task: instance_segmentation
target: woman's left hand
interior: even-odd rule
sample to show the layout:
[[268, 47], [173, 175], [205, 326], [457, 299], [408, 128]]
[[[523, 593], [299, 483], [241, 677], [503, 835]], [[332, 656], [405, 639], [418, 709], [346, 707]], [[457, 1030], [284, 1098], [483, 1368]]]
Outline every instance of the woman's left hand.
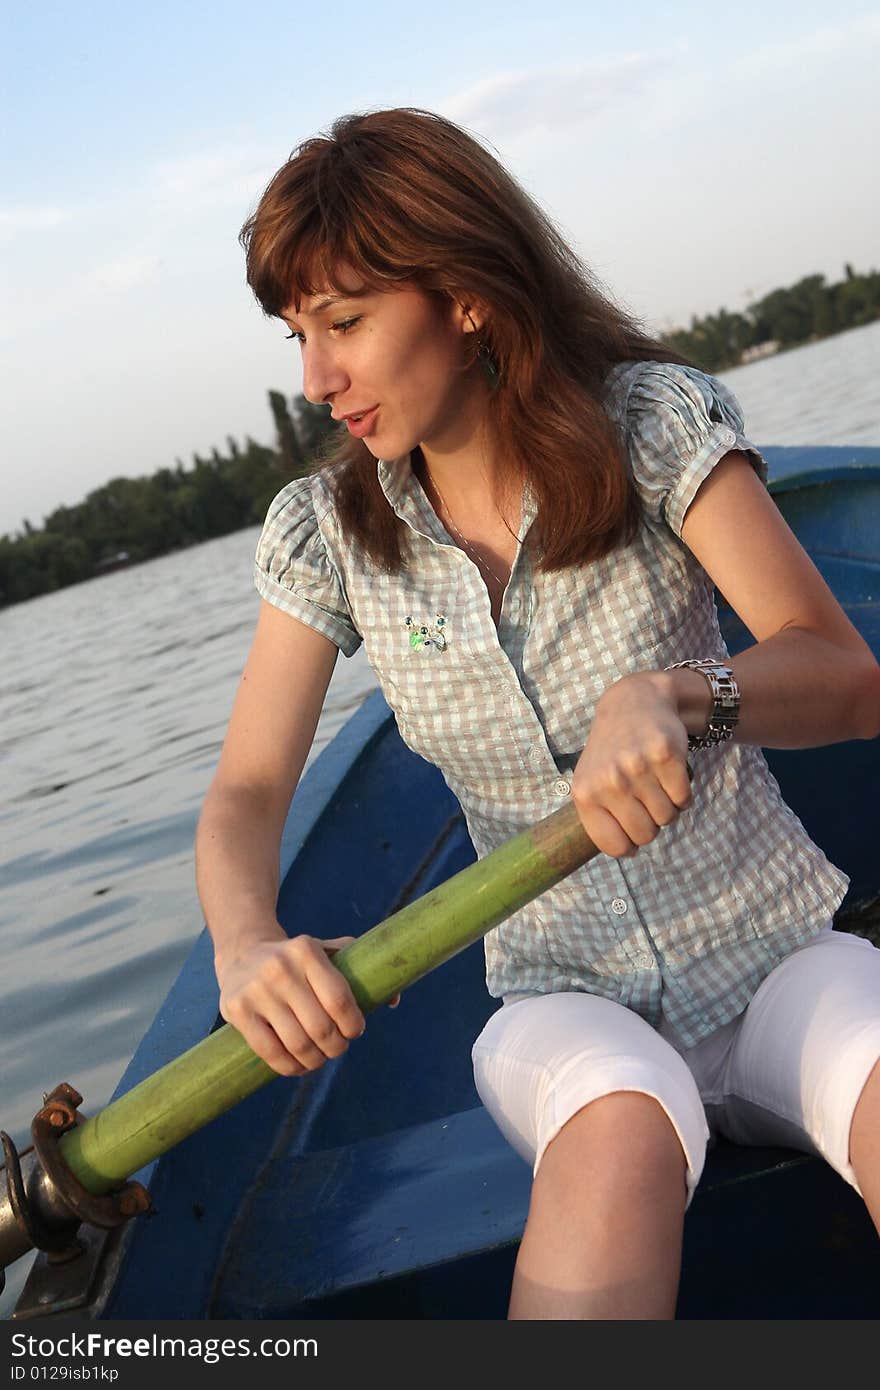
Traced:
[[637, 672], [615, 682], [599, 699], [589, 738], [573, 774], [571, 795], [585, 830], [600, 851], [615, 858], [632, 856], [640, 846], [652, 841], [662, 827], [670, 824], [692, 801], [687, 759], [688, 732], [678, 712], [674, 683], [666, 671]]

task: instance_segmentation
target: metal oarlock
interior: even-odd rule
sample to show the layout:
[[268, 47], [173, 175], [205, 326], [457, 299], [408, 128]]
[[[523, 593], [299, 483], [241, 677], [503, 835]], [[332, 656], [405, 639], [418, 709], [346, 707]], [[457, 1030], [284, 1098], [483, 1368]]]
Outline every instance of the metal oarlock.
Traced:
[[1, 1132], [5, 1172], [5, 1201], [0, 1183], [0, 1293], [5, 1285], [4, 1268], [32, 1248], [44, 1251], [52, 1263], [63, 1263], [78, 1257], [82, 1248], [75, 1234], [82, 1223], [107, 1229], [115, 1227], [150, 1207], [149, 1192], [139, 1183], [129, 1182], [117, 1190], [98, 1197], [84, 1188], [68, 1167], [58, 1146], [59, 1138], [84, 1119], [77, 1109], [83, 1097], [68, 1083], [60, 1083], [44, 1100], [31, 1125], [32, 1147], [19, 1153], [9, 1135]]

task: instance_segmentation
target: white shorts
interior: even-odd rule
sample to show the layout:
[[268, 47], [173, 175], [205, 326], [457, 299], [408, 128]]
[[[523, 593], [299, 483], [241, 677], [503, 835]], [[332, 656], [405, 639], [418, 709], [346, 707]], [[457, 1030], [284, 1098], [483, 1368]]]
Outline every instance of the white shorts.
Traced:
[[669, 1029], [656, 1029], [633, 1012], [606, 998], [575, 992], [528, 996], [506, 1003], [493, 1014], [473, 1046], [475, 1081], [481, 1099], [506, 1139], [537, 1172], [545, 1148], [570, 1117], [593, 1100], [616, 1091], [639, 1091], [658, 1100], [681, 1141], [687, 1162], [688, 1203], [699, 1180], [708, 1143], [716, 1132], [742, 1144], [782, 1145], [821, 1155], [850, 1185], [859, 1190], [849, 1159], [849, 1135], [853, 1112], [867, 1078], [880, 1055], [880, 950], [864, 939], [828, 928], [777, 965], [761, 984], [746, 1010], [693, 1048], [677, 1048]]

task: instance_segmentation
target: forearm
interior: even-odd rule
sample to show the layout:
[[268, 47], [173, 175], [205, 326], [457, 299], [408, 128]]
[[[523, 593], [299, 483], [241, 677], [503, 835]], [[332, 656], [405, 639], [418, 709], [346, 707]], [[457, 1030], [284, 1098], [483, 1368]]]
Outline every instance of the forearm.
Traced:
[[196, 835], [196, 872], [197, 888], [218, 965], [236, 957], [251, 944], [284, 937], [275, 915], [279, 883], [279, 848], [283, 820], [256, 791], [212, 788], [205, 800]]
[[[792, 627], [779, 632], [740, 653], [729, 662], [741, 689], [740, 717], [734, 733], [734, 740], [773, 748], [808, 748], [859, 738], [872, 738], [880, 734], [880, 671], [868, 648], [842, 647], [806, 629]], [[706, 680], [697, 672], [686, 669], [661, 673], [689, 733], [703, 733], [712, 704]]]

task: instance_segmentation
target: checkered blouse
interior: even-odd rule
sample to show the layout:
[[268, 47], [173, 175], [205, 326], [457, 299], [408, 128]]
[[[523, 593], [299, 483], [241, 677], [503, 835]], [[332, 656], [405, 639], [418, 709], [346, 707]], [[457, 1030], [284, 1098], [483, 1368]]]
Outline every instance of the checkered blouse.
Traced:
[[[740, 407], [725, 385], [695, 369], [650, 362], [618, 365], [607, 379], [605, 408], [624, 429], [632, 471], [644, 509], [637, 539], [600, 560], [550, 575], [534, 571], [522, 542], [535, 516], [535, 502], [526, 484], [517, 551], [496, 632], [486, 588], [474, 562], [449, 538], [410, 468], [409, 457], [377, 464], [387, 502], [412, 531], [411, 559], [399, 575], [387, 575], [358, 552], [339, 528], [327, 482], [321, 475], [293, 481], [272, 502], [257, 551], [255, 577], [261, 596], [325, 635], [350, 656], [362, 641], [406, 744], [440, 768], [462, 806], [476, 851], [481, 856], [557, 808], [570, 794], [572, 773], [587, 738], [597, 698], [616, 679], [636, 669], [660, 669], [686, 657], [725, 657], [710, 580], [679, 538], [685, 514], [701, 483], [728, 451], [744, 450], [766, 482], [766, 464], [744, 434]], [[819, 850], [784, 800], [759, 748], [734, 742], [694, 754], [693, 805], [625, 862], [601, 855], [503, 923], [485, 937], [488, 991], [494, 996], [579, 990], [615, 999], [657, 1025], [662, 1016], [686, 1048], [741, 1012], [772, 966], [828, 923], [849, 881]]]

